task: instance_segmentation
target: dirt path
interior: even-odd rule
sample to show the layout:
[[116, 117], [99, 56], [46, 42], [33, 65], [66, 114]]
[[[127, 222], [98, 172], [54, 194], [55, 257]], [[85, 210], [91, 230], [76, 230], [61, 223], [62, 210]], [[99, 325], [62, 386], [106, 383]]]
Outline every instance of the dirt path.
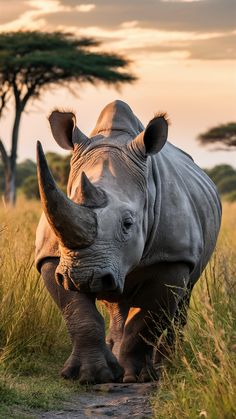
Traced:
[[106, 384], [93, 386], [91, 391], [79, 393], [76, 397], [75, 395], [71, 401], [65, 403], [63, 410], [46, 412], [40, 414], [37, 418], [52, 419], [72, 419], [76, 418], [79, 419], [86, 418], [101, 419], [110, 417], [115, 418], [133, 418], [144, 419], [153, 417], [151, 406], [149, 400], [157, 385], [150, 383], [145, 383], [143, 384]]

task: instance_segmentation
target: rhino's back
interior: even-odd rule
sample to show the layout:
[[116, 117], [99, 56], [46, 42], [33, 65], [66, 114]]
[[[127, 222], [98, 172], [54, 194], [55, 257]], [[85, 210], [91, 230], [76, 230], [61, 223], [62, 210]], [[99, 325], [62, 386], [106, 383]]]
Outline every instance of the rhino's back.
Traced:
[[[163, 261], [167, 262], [184, 261], [190, 264], [193, 277], [198, 276], [197, 271], [202, 271], [209, 259], [214, 249], [219, 230], [221, 218], [221, 205], [215, 185], [207, 175], [194, 162], [190, 156], [168, 142], [164, 147], [161, 152], [152, 158], [152, 172], [150, 182], [154, 182], [155, 188], [154, 221], [146, 247], [143, 260], [143, 264]], [[151, 187], [151, 192], [153, 195], [153, 187]]]

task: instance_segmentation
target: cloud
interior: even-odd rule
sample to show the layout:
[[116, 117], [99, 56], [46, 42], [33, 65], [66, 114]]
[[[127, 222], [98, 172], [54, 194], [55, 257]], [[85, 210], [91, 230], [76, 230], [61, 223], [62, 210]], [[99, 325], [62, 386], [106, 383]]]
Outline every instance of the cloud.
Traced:
[[14, 5], [14, 14], [12, 8], [9, 8], [9, 1], [4, 0], [0, 0], [1, 8], [1, 13], [3, 9], [3, 17], [0, 17], [0, 31], [7, 31], [25, 29], [35, 30], [43, 28], [47, 25], [47, 20], [49, 15], [54, 14], [58, 14], [62, 13], [64, 15], [69, 12], [78, 14], [85, 13], [89, 12], [95, 8], [95, 4], [83, 4], [75, 6], [63, 4], [60, 0], [24, 0], [23, 2], [19, 2], [13, 1]]
[[140, 46], [125, 50], [127, 54], [137, 54], [142, 53], [150, 56], [150, 54], [162, 54], [164, 53], [174, 55], [179, 58], [186, 59], [209, 60], [236, 60], [236, 33], [230, 33], [228, 34], [217, 34], [204, 39], [200, 37], [196, 39], [183, 40], [149, 44], [144, 47]]
[[75, 9], [76, 11], [84, 13], [90, 12], [92, 10], [96, 7], [95, 4], [82, 4], [75, 7]]
[[0, 0], [0, 4], [4, 6], [5, 13], [2, 24], [0, 24], [0, 30], [36, 29], [49, 30], [60, 30], [69, 31], [80, 36], [93, 36], [99, 40], [104, 41], [103, 49], [118, 51], [135, 58], [140, 54], [145, 52], [162, 54], [171, 55], [179, 59], [189, 58], [194, 59], [235, 59], [235, 34], [233, 30], [235, 26], [233, 9], [235, 0], [145, 0], [124, 0], [114, 3], [109, 0], [95, 0], [91, 3], [79, 2], [75, 0], [27, 0], [18, 2], [11, 0], [16, 6], [18, 14], [11, 11], [7, 22], [6, 9], [9, 0]]
[[0, 25], [17, 19], [19, 15], [27, 11], [28, 7], [24, 2], [20, 2], [17, 0], [11, 0], [11, 7], [9, 7], [9, 0], [0, 0], [0, 11], [1, 9], [0, 18]]
[[[94, 0], [93, 2], [97, 7], [85, 16], [80, 16], [75, 13], [71, 12], [70, 16], [66, 16], [67, 22], [71, 19], [71, 25], [77, 25], [81, 27], [92, 26], [96, 26], [109, 29], [115, 29], [121, 25], [124, 21], [139, 21], [139, 26], [144, 27], [174, 31], [180, 31], [211, 32], [227, 30], [227, 31], [236, 29], [235, 16], [236, 9], [235, 0], [218, 0], [178, 1], [146, 0], [119, 0], [119, 2], [112, 2], [109, 0]], [[56, 24], [56, 23], [63, 24], [63, 14], [50, 15], [50, 22]], [[78, 5], [78, 0], [59, 0], [62, 5], [70, 5], [72, 8]]]
[[231, 31], [236, 28], [235, 17], [236, 9], [235, 0], [144, 0], [119, 0], [119, 2], [112, 2], [109, 0], [95, 0], [90, 3], [85, 1], [71, 0], [10, 0], [11, 6], [9, 8], [9, 0], [0, 0], [1, 15], [0, 18], [0, 24], [5, 24], [8, 22], [11, 27], [22, 25], [30, 25], [30, 21], [35, 27], [35, 21], [40, 21], [40, 28], [44, 23], [49, 26], [67, 25], [70, 26], [78, 26], [82, 28], [90, 26], [116, 30], [120, 26], [126, 22], [130, 22], [137, 21], [141, 27], [172, 31], [187, 31], [202, 32]]
[[[109, 49], [113, 39], [114, 49], [133, 55], [145, 50], [172, 53], [182, 52], [178, 57], [187, 57], [197, 59], [235, 59], [235, 49], [232, 34], [236, 27], [234, 11], [235, 7], [234, 0], [148, 0], [144, 2], [140, 0], [120, 0], [119, 3], [114, 3], [109, 0], [94, 0], [97, 9], [91, 11], [88, 15], [84, 16], [68, 13], [64, 15], [60, 14], [51, 14], [48, 21], [54, 24], [59, 22], [64, 26], [70, 22], [76, 32], [77, 27], [80, 32], [99, 37], [103, 40], [109, 40]], [[60, 0], [62, 4], [68, 4], [72, 7], [76, 4], [77, 0]]]
[[[75, 26], [70, 27], [70, 31], [77, 36], [91, 36], [103, 42], [102, 49], [108, 52], [113, 51], [117, 51], [125, 55], [138, 62], [139, 58], [146, 55], [147, 61], [151, 54], [158, 54], [160, 59], [168, 59], [168, 55], [173, 58], [177, 59], [222, 60], [236, 60], [236, 32], [227, 32], [204, 33], [171, 31], [155, 30], [157, 29], [140, 28], [138, 22], [133, 22], [126, 22], [118, 29], [113, 31], [96, 27], [90, 27], [82, 29]], [[65, 31], [68, 27], [62, 26], [58, 28]]]
[[61, 4], [59, 0], [26, 0], [22, 3], [27, 6], [27, 10], [22, 11], [16, 19], [12, 21], [9, 21], [1, 25], [0, 26], [0, 31], [23, 30], [21, 29], [37, 30], [46, 25], [46, 17], [52, 13], [59, 12], [68, 12], [71, 8], [62, 4]]
[[189, 3], [201, 1], [206, 1], [204, 0], [161, 0], [161, 2], [169, 2], [184, 3]]
[[189, 58], [193, 59], [210, 60], [236, 60], [236, 33], [231, 33], [220, 36], [210, 39], [206, 42], [201, 40], [192, 42], [189, 47], [190, 54]]

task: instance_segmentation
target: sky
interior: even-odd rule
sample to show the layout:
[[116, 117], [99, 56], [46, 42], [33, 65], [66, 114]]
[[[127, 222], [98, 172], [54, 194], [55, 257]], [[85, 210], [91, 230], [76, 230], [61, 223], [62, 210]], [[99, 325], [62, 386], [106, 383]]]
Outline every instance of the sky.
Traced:
[[[87, 134], [91, 132], [102, 109], [106, 104], [116, 99], [120, 99], [128, 103], [145, 126], [157, 111], [166, 111], [170, 119], [169, 140], [190, 154], [201, 167], [211, 167], [216, 164], [225, 163], [236, 166], [236, 151], [217, 151], [201, 146], [197, 140], [197, 136], [212, 126], [236, 120], [236, 0], [121, 0], [115, 2], [108, 0], [0, 0], [0, 31], [12, 31], [25, 29], [48, 31], [58, 30], [72, 33], [76, 36], [92, 36], [101, 42], [100, 50], [124, 55], [131, 60], [130, 70], [139, 78], [133, 85], [125, 85], [119, 91], [101, 84], [96, 88], [87, 84], [73, 86], [75, 96], [65, 88], [50, 88], [37, 100], [29, 103], [21, 122], [18, 155], [19, 162], [28, 157], [35, 160], [35, 141], [40, 139], [46, 151], [63, 152], [52, 138], [47, 119], [50, 111], [56, 107], [75, 111], [79, 128]], [[0, 122], [0, 136], [9, 150], [11, 130], [13, 119], [13, 107], [11, 105]]]

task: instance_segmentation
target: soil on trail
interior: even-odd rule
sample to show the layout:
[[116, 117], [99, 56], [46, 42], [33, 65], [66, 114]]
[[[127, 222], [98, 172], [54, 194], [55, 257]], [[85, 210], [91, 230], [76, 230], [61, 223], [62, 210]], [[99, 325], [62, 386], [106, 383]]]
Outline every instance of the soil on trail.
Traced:
[[63, 410], [44, 412], [37, 416], [38, 418], [51, 419], [72, 419], [76, 418], [79, 419], [86, 418], [101, 419], [110, 417], [115, 418], [133, 418], [144, 419], [153, 417], [150, 401], [153, 392], [156, 388], [156, 384], [150, 383], [145, 383], [141, 384], [109, 384], [95, 385], [88, 391], [81, 392], [76, 396], [73, 397], [69, 402], [65, 402]]

